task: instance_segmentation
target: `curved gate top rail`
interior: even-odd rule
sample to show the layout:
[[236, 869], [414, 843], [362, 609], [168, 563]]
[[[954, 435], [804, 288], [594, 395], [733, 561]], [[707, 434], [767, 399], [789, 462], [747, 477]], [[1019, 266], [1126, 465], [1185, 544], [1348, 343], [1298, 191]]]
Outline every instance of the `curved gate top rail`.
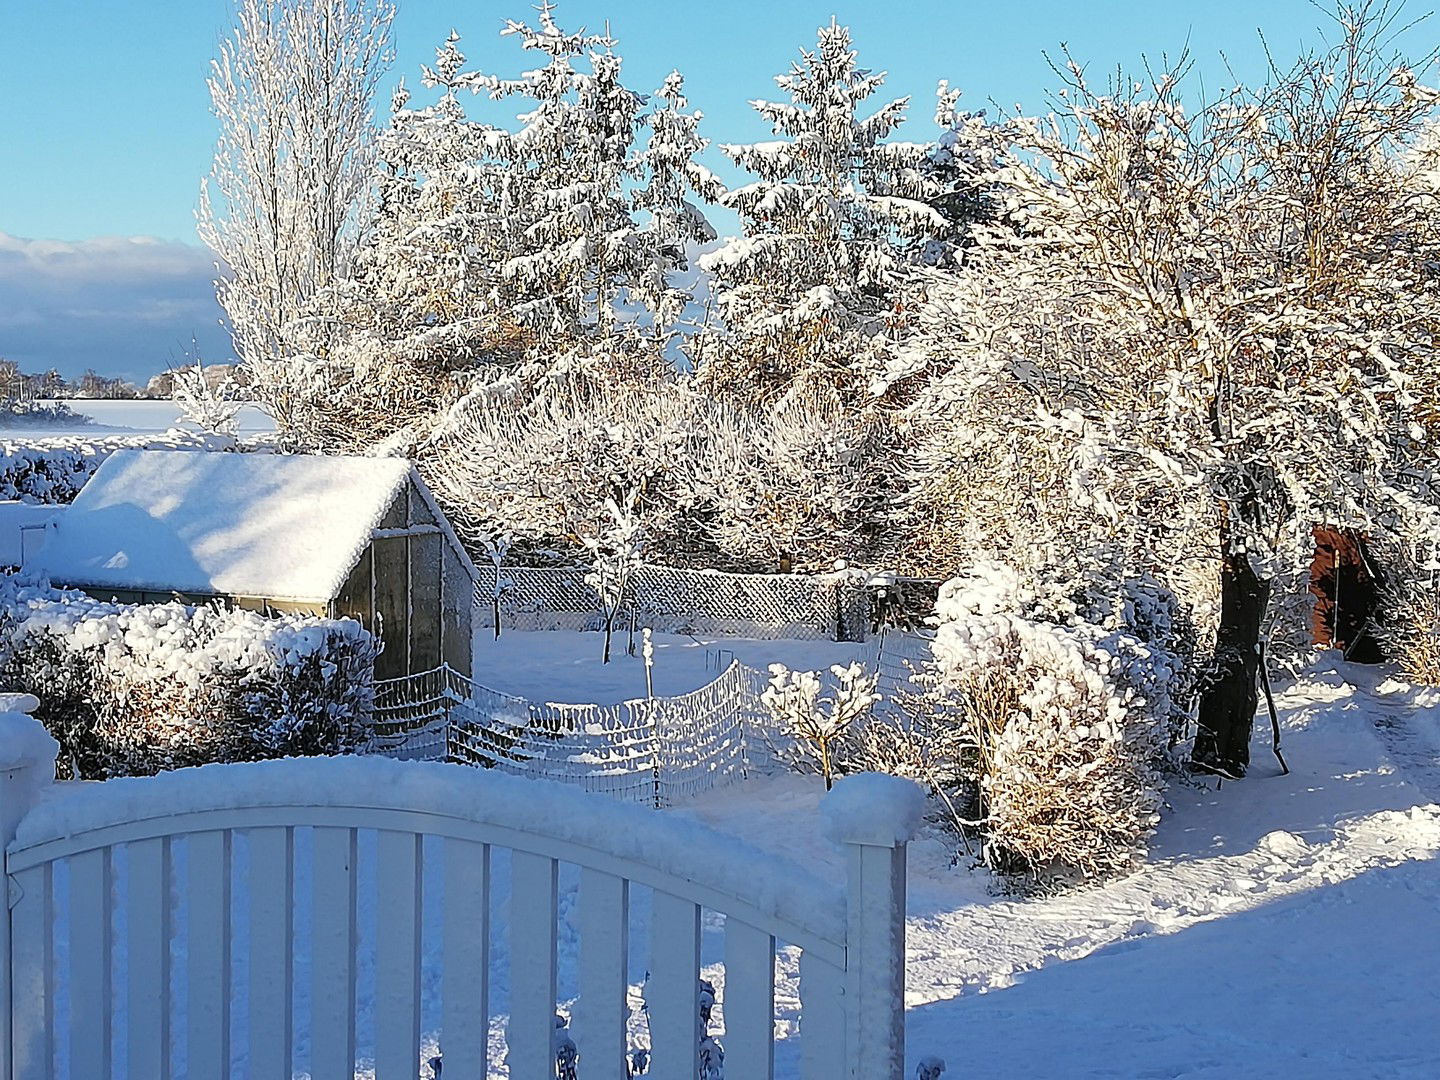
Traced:
[[682, 817], [659, 817], [643, 806], [602, 799], [566, 785], [444, 763], [355, 756], [209, 765], [150, 776], [57, 785], [20, 823], [6, 861], [11, 872], [121, 842], [219, 829], [314, 825], [390, 829], [490, 843], [600, 869], [679, 895], [688, 895], [708, 907], [777, 923], [778, 937], [815, 949], [844, 942], [845, 896], [796, 863]]
[[[651, 1076], [658, 1080], [693, 1080], [712, 1043], [700, 985], [705, 909], [725, 915], [721, 1009], [726, 1064], [744, 1080], [775, 1078], [776, 940], [799, 946], [800, 1072], [801, 1080], [903, 1080], [905, 849], [924, 804], [917, 786], [890, 776], [845, 777], [821, 804], [827, 830], [844, 852], [846, 889], [835, 889], [795, 864], [684, 818], [595, 797], [564, 786], [453, 765], [367, 757], [298, 759], [206, 767], [109, 782], [53, 783], [57, 747], [34, 719], [0, 713], [0, 838], [9, 898], [0, 933], [0, 1080], [229, 1078], [239, 1053], [253, 1076], [289, 1076], [303, 1053], [312, 1080], [353, 1080], [356, 1065], [371, 1062], [376, 1080], [415, 1080], [423, 1053], [439, 1048], [446, 1074], [477, 1080], [490, 1074], [491, 905], [508, 904], [508, 1002], [502, 1007], [506, 1064], [515, 1080], [555, 1076], [561, 1042], [580, 1049], [586, 1080], [621, 1080], [627, 1073], [632, 883], [652, 889], [648, 911], [635, 922], [650, 948], [645, 996]], [[556, 1037], [560, 924], [575, 931], [578, 994], [571, 1003], [574, 1039]], [[376, 912], [384, 932], [362, 934], [356, 907], [362, 875]], [[576, 901], [561, 903], [560, 865], [579, 867]], [[362, 1043], [356, 998], [368, 970], [369, 1011]], [[496, 879], [492, 890], [492, 849], [509, 850]], [[433, 956], [423, 948], [438, 928], [443, 948]]]

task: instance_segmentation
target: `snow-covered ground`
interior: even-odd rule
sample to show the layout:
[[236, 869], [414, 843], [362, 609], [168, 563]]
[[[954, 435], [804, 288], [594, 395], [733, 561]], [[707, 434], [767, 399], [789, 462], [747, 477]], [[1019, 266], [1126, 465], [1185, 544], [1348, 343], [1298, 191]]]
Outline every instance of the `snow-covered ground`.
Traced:
[[[22, 439], [62, 435], [123, 432], [160, 433], [184, 425], [181, 419], [181, 409], [171, 400], [109, 400], [67, 399], [64, 403], [76, 414], [90, 417], [94, 423], [81, 426], [22, 425], [11, 428], [0, 429], [0, 437]], [[256, 406], [246, 404], [237, 415], [238, 435], [244, 437], [274, 433], [274, 420]]]
[[[499, 692], [540, 702], [610, 704], [647, 695], [640, 634], [635, 635], [635, 657], [627, 654], [628, 632], [616, 632], [610, 664], [602, 664], [603, 634], [596, 632], [534, 632], [503, 630], [499, 640], [483, 629], [476, 633], [473, 672], [474, 681]], [[714, 680], [734, 659], [763, 671], [773, 662], [805, 670], [824, 670], [833, 664], [847, 664], [852, 660], [873, 658], [878, 642], [803, 641], [700, 637], [670, 634], [654, 634], [654, 692], [658, 697], [684, 694]]]
[[[933, 836], [911, 846], [907, 979], [909, 1076], [922, 1055], [940, 1055], [956, 1076], [981, 1071], [988, 1077], [1434, 1077], [1440, 1071], [1440, 805], [1440, 705], [1359, 667], [1311, 674], [1280, 697], [1289, 776], [1281, 776], [1263, 737], [1257, 738], [1255, 769], [1244, 782], [1176, 787], [1147, 866], [1124, 880], [1051, 898], [1023, 899], [997, 895], [984, 872], [950, 864], [947, 848]], [[839, 881], [841, 865], [817, 825], [818, 784], [807, 778], [780, 778], [704, 795], [683, 812], [793, 858]]]

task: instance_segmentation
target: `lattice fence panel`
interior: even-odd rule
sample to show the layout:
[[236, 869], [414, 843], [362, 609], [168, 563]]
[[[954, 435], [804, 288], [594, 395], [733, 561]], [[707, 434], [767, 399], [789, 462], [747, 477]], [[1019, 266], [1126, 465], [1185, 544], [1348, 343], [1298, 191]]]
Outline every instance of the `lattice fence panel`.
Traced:
[[[814, 640], [865, 640], [870, 615], [870, 597], [861, 578], [845, 573], [819, 576], [730, 574], [646, 565], [635, 572], [622, 621], [666, 632], [706, 633], [733, 636]], [[584, 567], [502, 569], [501, 625], [524, 630], [593, 630], [603, 625], [595, 592], [584, 582]], [[493, 628], [492, 600], [496, 574], [493, 566], [480, 566], [476, 586], [477, 617], [481, 625]]]

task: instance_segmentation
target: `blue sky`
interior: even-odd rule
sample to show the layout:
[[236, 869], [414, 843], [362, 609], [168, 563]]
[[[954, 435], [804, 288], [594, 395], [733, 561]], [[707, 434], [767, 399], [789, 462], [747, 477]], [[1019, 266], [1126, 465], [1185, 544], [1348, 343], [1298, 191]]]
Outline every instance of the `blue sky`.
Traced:
[[[0, 235], [0, 343], [0, 352], [29, 365], [143, 374], [161, 369], [197, 335], [206, 354], [217, 358], [224, 347], [207, 294], [210, 261], [194, 244], [193, 212], [200, 178], [208, 166], [214, 129], [203, 79], [227, 17], [227, 0], [0, 0]], [[947, 0], [728, 0], [694, 3], [635, 0], [561, 0], [558, 16], [565, 27], [609, 25], [620, 41], [631, 86], [652, 89], [672, 67], [685, 72], [691, 103], [706, 113], [705, 133], [717, 143], [765, 138], [770, 133], [745, 102], [773, 92], [772, 78], [833, 14], [850, 26], [864, 65], [890, 71], [889, 92], [914, 102], [904, 138], [928, 137], [936, 80], [961, 87], [972, 109], [990, 100], [1038, 111], [1056, 80], [1043, 55], [1064, 43], [1097, 73], [1180, 50], [1187, 42], [1209, 84], [1227, 83], [1222, 52], [1244, 79], [1264, 73], [1257, 27], [1282, 60], [1315, 39], [1326, 17], [1306, 0], [1139, 3], [1015, 0], [1004, 5]], [[453, 25], [472, 64], [508, 75], [535, 61], [496, 33], [504, 18], [530, 15], [525, 0], [400, 0], [395, 32], [397, 60], [387, 85], [403, 74], [410, 81]], [[1415, 53], [1428, 50], [1437, 27], [1428, 23], [1405, 40]], [[148, 237], [160, 245], [95, 244], [101, 237]], [[66, 241], [38, 248], [15, 239]], [[79, 341], [92, 323], [94, 342]], [[126, 252], [142, 255], [132, 268]]]

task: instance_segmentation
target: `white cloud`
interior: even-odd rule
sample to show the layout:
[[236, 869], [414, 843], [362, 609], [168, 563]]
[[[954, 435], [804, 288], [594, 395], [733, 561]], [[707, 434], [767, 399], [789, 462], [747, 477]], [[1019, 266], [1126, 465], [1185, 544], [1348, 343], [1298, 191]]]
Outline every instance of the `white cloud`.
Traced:
[[25, 371], [55, 368], [70, 376], [91, 368], [105, 375], [120, 375], [141, 382], [191, 351], [193, 337], [206, 360], [216, 362], [230, 358], [228, 337], [218, 324], [221, 314], [213, 294], [214, 267], [209, 252], [202, 247], [145, 237], [101, 237], [74, 243], [19, 238], [0, 231], [0, 356], [16, 361]]

